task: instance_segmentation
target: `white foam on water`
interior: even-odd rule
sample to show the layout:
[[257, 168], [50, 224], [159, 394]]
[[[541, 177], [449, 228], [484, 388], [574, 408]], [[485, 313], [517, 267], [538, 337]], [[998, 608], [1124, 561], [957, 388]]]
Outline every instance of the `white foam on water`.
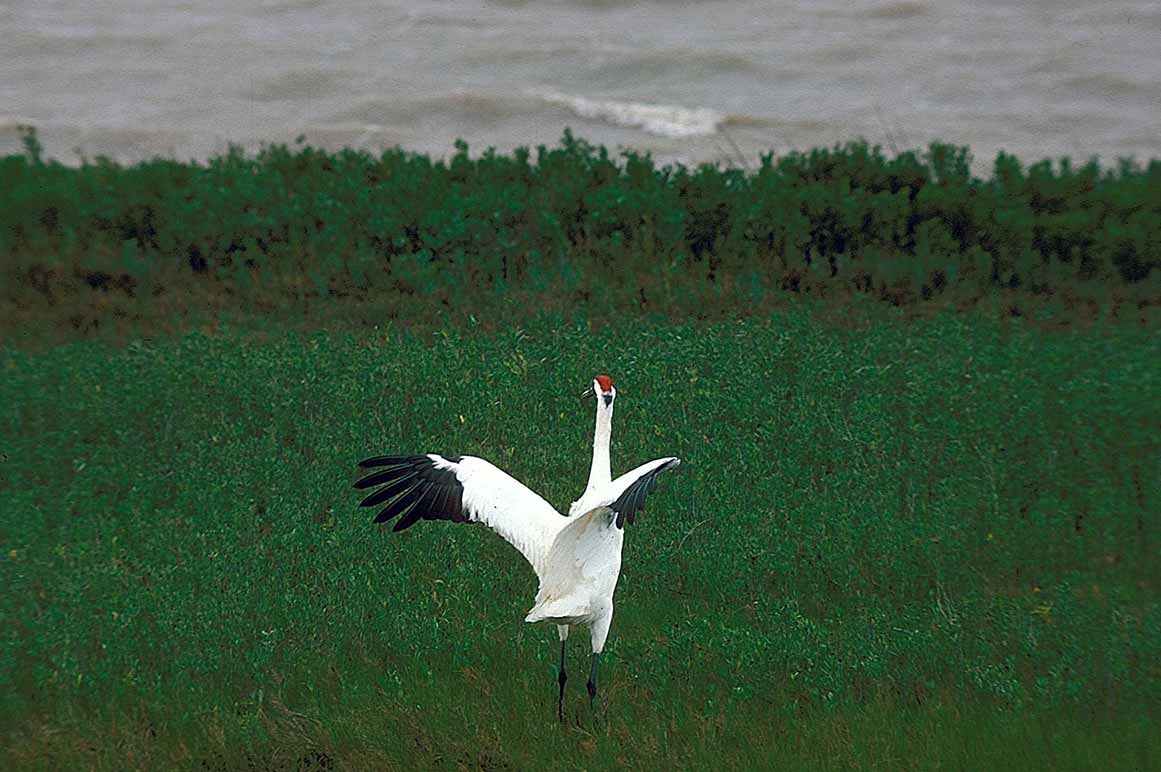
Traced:
[[549, 91], [531, 92], [546, 102], [563, 106], [580, 117], [602, 121], [619, 126], [640, 129], [648, 134], [670, 138], [680, 138], [713, 135], [726, 119], [726, 114], [707, 108], [688, 108], [682, 106], [592, 99]]
[[69, 162], [79, 153], [127, 162], [164, 154], [203, 159], [223, 151], [229, 141], [251, 148], [323, 131], [324, 141], [393, 145], [446, 158], [458, 136], [477, 148], [555, 145], [564, 121], [593, 144], [631, 147], [666, 162], [680, 157], [701, 162], [791, 148], [806, 149], [860, 138], [888, 144], [886, 126], [905, 147], [922, 148], [934, 140], [970, 146], [984, 174], [1001, 147], [1030, 164], [1043, 156], [1160, 158], [1161, 57], [1153, 53], [1161, 24], [1161, 3], [1151, 0], [1029, 2], [992, 0], [986, 13], [964, 13], [959, 3], [931, 0], [868, 0], [862, 3], [749, 0], [668, 3], [623, 1], [417, 3], [413, 0], [265, 0], [261, 3], [213, 3], [213, 13], [187, 8], [211, 3], [165, 3], [173, 12], [141, 14], [139, 0], [0, 2], [4, 94], [0, 104], [0, 155], [24, 152], [16, 125], [35, 125], [46, 156]]

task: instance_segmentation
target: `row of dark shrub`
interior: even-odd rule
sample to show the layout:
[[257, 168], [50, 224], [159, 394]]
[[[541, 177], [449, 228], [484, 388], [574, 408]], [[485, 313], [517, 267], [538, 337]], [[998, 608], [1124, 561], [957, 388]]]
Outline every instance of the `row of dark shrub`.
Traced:
[[237, 149], [203, 163], [158, 159], [126, 167], [101, 158], [73, 167], [43, 160], [34, 133], [25, 135], [25, 153], [0, 159], [0, 253], [9, 270], [71, 275], [94, 286], [131, 288], [162, 270], [169, 285], [215, 279], [240, 288], [296, 273], [319, 293], [399, 281], [419, 291], [465, 282], [503, 292], [512, 287], [570, 286], [578, 281], [633, 282], [633, 277], [661, 270], [678, 287], [744, 280], [784, 290], [839, 284], [863, 292], [927, 297], [958, 286], [1051, 293], [1067, 285], [1133, 285], [1148, 279], [1161, 260], [1161, 160], [1113, 168], [1044, 161], [1025, 167], [1013, 156], [1000, 154], [989, 180], [971, 176], [969, 150], [940, 144], [888, 158], [863, 142], [762, 160], [757, 169], [659, 166], [649, 157], [628, 152], [617, 157], [566, 132], [559, 147], [472, 156], [463, 142], [446, 162], [392, 148], [377, 156], [364, 151], [272, 146], [250, 158]]

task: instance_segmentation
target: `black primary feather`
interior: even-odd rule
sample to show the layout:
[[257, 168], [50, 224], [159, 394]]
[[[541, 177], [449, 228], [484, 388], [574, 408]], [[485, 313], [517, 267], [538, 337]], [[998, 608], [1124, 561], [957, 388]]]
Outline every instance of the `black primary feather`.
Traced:
[[624, 528], [626, 520], [630, 525], [635, 522], [637, 512], [643, 510], [645, 498], [656, 488], [657, 478], [660, 473], [678, 465], [679, 461], [674, 459], [643, 475], [628, 486], [612, 504], [611, 508], [617, 514], [616, 523], [617, 528]]
[[362, 478], [355, 483], [355, 488], [359, 489], [363, 489], [383, 484], [402, 476], [406, 474], [410, 474], [412, 470], [405, 466], [398, 466], [370, 474]]
[[[387, 503], [374, 519], [374, 523], [383, 523], [401, 517], [392, 530], [402, 531], [421, 519], [443, 519], [461, 522], [469, 520], [468, 514], [462, 510], [463, 487], [458, 479], [454, 468], [438, 468], [429, 456], [412, 455], [408, 456], [379, 456], [366, 459], [357, 464], [360, 468], [378, 470], [359, 479], [353, 486], [357, 489], [380, 487], [362, 500], [359, 506], [372, 507]], [[461, 462], [462, 456], [444, 457], [453, 464]]]

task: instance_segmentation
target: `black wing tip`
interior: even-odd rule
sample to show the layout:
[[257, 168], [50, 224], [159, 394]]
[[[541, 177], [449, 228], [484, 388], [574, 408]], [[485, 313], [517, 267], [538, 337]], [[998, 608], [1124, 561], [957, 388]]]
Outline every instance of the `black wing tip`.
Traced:
[[395, 517], [399, 513], [391, 511], [391, 507], [387, 506], [377, 514], [373, 520], [373, 524], [382, 524], [388, 522]]
[[[414, 466], [428, 460], [427, 456], [417, 455], [385, 455], [366, 458], [357, 463], [357, 468], [367, 470], [384, 470], [380, 472], [375, 472], [361, 477], [353, 483], [353, 487], [360, 490], [380, 484], [383, 474], [388, 473], [395, 469], [401, 469]], [[368, 504], [365, 499], [361, 506], [373, 506], [374, 503]]]
[[407, 456], [385, 455], [383, 456], [375, 456], [366, 458], [358, 462], [357, 467], [364, 469], [378, 468], [388, 466], [396, 466], [405, 464], [419, 456]]
[[[431, 463], [431, 458], [426, 454], [412, 454], [408, 455], [387, 455], [368, 457], [358, 462], [357, 467], [363, 469], [372, 469], [384, 467], [405, 466], [411, 466], [416, 464]], [[438, 454], [430, 454], [438, 456], [452, 463], [459, 463], [464, 457], [459, 455]]]
[[[436, 468], [436, 460], [427, 454], [376, 456], [362, 460], [356, 465], [361, 469], [377, 470], [361, 477], [353, 484], [356, 489], [376, 488], [359, 503], [359, 507], [378, 507], [385, 504], [373, 520], [374, 524], [384, 524], [403, 514], [391, 529], [396, 532], [406, 529], [421, 519], [447, 519], [458, 521], [467, 519], [462, 511], [462, 490], [454, 471], [444, 467]], [[461, 461], [463, 457], [439, 454], [439, 458], [455, 464]]]
[[680, 458], [673, 457], [633, 482], [612, 505], [612, 509], [617, 513], [615, 524], [618, 529], [623, 529], [627, 520], [630, 525], [635, 523], [638, 512], [645, 510], [645, 497], [656, 488], [658, 475], [662, 472], [680, 465]]

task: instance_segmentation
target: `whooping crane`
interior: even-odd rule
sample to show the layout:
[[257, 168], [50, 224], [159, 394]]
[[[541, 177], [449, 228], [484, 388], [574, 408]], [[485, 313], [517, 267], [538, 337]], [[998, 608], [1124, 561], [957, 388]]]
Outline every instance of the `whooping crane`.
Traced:
[[571, 625], [584, 624], [590, 629], [592, 656], [587, 686], [591, 703], [596, 695], [599, 657], [608, 635], [614, 609], [613, 594], [619, 577], [625, 524], [632, 524], [661, 473], [680, 464], [678, 457], [654, 459], [613, 480], [610, 473], [609, 448], [612, 415], [616, 392], [608, 375], [598, 375], [583, 396], [596, 396], [596, 420], [590, 476], [585, 491], [564, 517], [543, 498], [486, 460], [470, 456], [415, 455], [371, 457], [359, 463], [359, 468], [376, 470], [356, 481], [356, 489], [378, 488], [359, 503], [365, 508], [386, 505], [373, 520], [381, 524], [399, 516], [392, 531], [402, 531], [421, 519], [486, 524], [521, 552], [539, 576], [539, 589], [525, 622], [556, 622], [561, 645], [559, 676], [558, 717], [562, 720], [565, 679], [565, 643]]

